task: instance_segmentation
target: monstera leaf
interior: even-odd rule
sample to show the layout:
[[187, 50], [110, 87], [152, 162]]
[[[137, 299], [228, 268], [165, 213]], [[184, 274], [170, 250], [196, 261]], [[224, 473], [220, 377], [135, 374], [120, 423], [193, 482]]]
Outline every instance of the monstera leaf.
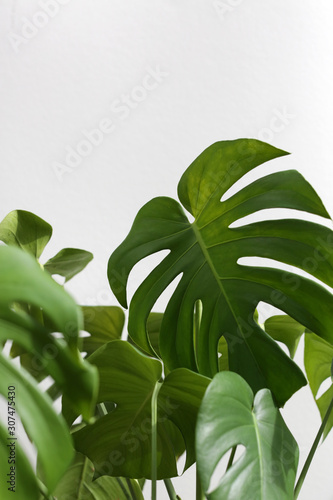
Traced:
[[119, 307], [115, 306], [81, 306], [84, 319], [84, 330], [90, 333], [90, 337], [85, 337], [81, 339], [82, 343], [82, 351], [87, 352], [87, 356], [91, 354], [100, 347], [106, 343], [120, 338], [122, 333], [125, 317], [123, 310]]
[[144, 500], [141, 489], [137, 480], [122, 478], [116, 478], [108, 476], [102, 476], [93, 481], [94, 469], [92, 462], [86, 457], [77, 452], [73, 461], [55, 490], [54, 495], [58, 500], [110, 500], [114, 499], [121, 500]]
[[[319, 410], [322, 420], [324, 418], [333, 398], [333, 383], [329, 387], [322, 395], [318, 397], [318, 392], [323, 382], [329, 379], [333, 382], [332, 367], [333, 365], [333, 346], [311, 332], [305, 333], [304, 359], [304, 363], [307, 376], [312, 393]], [[331, 413], [325, 426], [323, 434], [325, 439], [333, 426], [333, 413]]]
[[[110, 285], [121, 305], [127, 308], [126, 287], [129, 273], [135, 264], [150, 254], [163, 250], [169, 250], [168, 254], [139, 287], [132, 298], [129, 313], [129, 332], [134, 341], [147, 352], [153, 352], [146, 330], [146, 321], [155, 302], [173, 280], [181, 274], [180, 280], [166, 308], [162, 323], [159, 342], [161, 355], [168, 368], [186, 367], [212, 377], [218, 370], [218, 341], [223, 334], [228, 346], [228, 367], [243, 376], [255, 391], [268, 386], [280, 406], [306, 382], [300, 370], [271, 337], [264, 332], [253, 318], [258, 302], [263, 301], [279, 308], [333, 344], [333, 313], [329, 314], [327, 304], [333, 304], [332, 295], [324, 288], [309, 279], [275, 268], [245, 265], [238, 261], [243, 257], [263, 257], [308, 270], [312, 275], [328, 284], [333, 284], [333, 232], [324, 226], [303, 220], [266, 220], [236, 227], [230, 226], [244, 217], [264, 209], [277, 208], [294, 209], [329, 218], [320, 198], [297, 171], [284, 171], [268, 175], [253, 182], [225, 200], [220, 200], [236, 182], [258, 165], [287, 153], [259, 141], [242, 139], [213, 144], [194, 161], [181, 178], [178, 188], [179, 198], [183, 206], [194, 218], [192, 224], [187, 218], [181, 205], [171, 198], [161, 197], [151, 200], [138, 212], [129, 235], [110, 257], [108, 271]], [[200, 329], [197, 335], [193, 336], [193, 312], [196, 301], [201, 301], [203, 310]]]
[[286, 315], [276, 315], [267, 319], [264, 324], [264, 328], [267, 333], [275, 340], [279, 341], [285, 344], [289, 351], [291, 358], [294, 358], [297, 348], [299, 341], [305, 330], [304, 326], [300, 324], [292, 318]]
[[[96, 421], [73, 433], [73, 437], [76, 449], [91, 459], [99, 475], [123, 476], [134, 478], [142, 477], [151, 478], [152, 447], [151, 432], [151, 402], [153, 393], [162, 376], [162, 363], [145, 355], [125, 341], [115, 340], [101, 347], [89, 357], [89, 361], [97, 366], [100, 379], [98, 402], [114, 402], [117, 408]], [[159, 480], [177, 475], [176, 461], [186, 448], [186, 469], [195, 461], [194, 440], [196, 417], [202, 398], [210, 379], [185, 369], [177, 369], [167, 375], [159, 390], [157, 404], [157, 471]]]
[[[297, 444], [274, 404], [270, 391], [266, 389], [260, 390], [254, 398], [251, 388], [237, 373], [221, 372], [214, 377], [203, 399], [198, 416], [196, 436], [197, 463], [204, 491], [208, 500], [219, 500], [223, 498], [230, 500], [237, 500], [245, 498], [249, 500], [289, 500], [293, 498], [293, 491], [298, 461], [298, 449]], [[215, 487], [211, 484], [212, 478], [221, 459], [229, 450], [238, 445], [246, 447], [244, 453], [227, 471]]]
[[[78, 349], [78, 336], [82, 321], [79, 308], [65, 290], [40, 268], [34, 257], [20, 249], [10, 246], [0, 246], [0, 341], [11, 339], [16, 342], [31, 354], [36, 366], [44, 369], [54, 379], [58, 386], [68, 397], [76, 411], [89, 421], [94, 409], [98, 383], [96, 369], [81, 358]], [[52, 490], [70, 463], [73, 455], [72, 441], [64, 419], [56, 413], [49, 398], [39, 390], [36, 382], [23, 368], [19, 368], [1, 353], [0, 360], [0, 393], [8, 399], [8, 416], [11, 422], [16, 421], [17, 410], [28, 435], [36, 446], [41, 467], [43, 481], [48, 490]], [[21, 500], [36, 498], [33, 494], [37, 487], [34, 473], [17, 442], [17, 471], [18, 483], [17, 498]], [[48, 320], [48, 327], [24, 311], [30, 307], [38, 308]], [[1, 446], [7, 449], [8, 439], [16, 439], [15, 430], [7, 428], [15, 434], [7, 434], [1, 429]], [[7, 470], [8, 452], [5, 457], [0, 454], [0, 470]], [[62, 333], [63, 339], [56, 339], [53, 332]], [[35, 485], [29, 494], [27, 490], [28, 484]], [[25, 307], [16, 307], [17, 303]], [[6, 498], [6, 491], [1, 497]]]

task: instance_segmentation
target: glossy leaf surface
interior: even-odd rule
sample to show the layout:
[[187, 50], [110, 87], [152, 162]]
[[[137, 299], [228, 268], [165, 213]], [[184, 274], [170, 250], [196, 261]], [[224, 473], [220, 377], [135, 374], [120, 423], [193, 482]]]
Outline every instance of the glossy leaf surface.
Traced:
[[[239, 375], [231, 372], [221, 372], [215, 376], [207, 390], [199, 410], [196, 433], [197, 462], [203, 488], [208, 500], [237, 500], [245, 498], [249, 500], [292, 500], [298, 459], [298, 446], [274, 404], [269, 389], [262, 389], [254, 396], [250, 387]], [[217, 466], [224, 455], [236, 445], [243, 445], [246, 449], [237, 461], [229, 468], [212, 492], [210, 488], [211, 480]]]
[[[129, 314], [129, 332], [135, 342], [147, 352], [153, 352], [146, 329], [147, 318], [155, 302], [173, 280], [180, 274], [181, 278], [167, 306], [161, 327], [160, 350], [163, 359], [170, 370], [182, 366], [209, 376], [218, 372], [218, 341], [223, 334], [228, 344], [229, 369], [243, 376], [255, 391], [267, 386], [272, 392], [280, 406], [306, 382], [299, 368], [261, 328], [253, 318], [258, 302], [263, 301], [279, 308], [327, 340], [333, 342], [333, 314], [328, 314], [327, 305], [332, 303], [332, 296], [326, 289], [306, 278], [274, 268], [243, 265], [238, 262], [241, 257], [265, 257], [302, 269], [306, 258], [318, 255], [317, 264], [308, 271], [326, 283], [333, 284], [333, 232], [324, 226], [306, 221], [290, 219], [261, 221], [234, 227], [229, 227], [244, 217], [264, 209], [285, 208], [316, 214], [325, 218], [329, 217], [318, 195], [297, 171], [283, 171], [262, 177], [225, 200], [220, 200], [232, 186], [248, 172], [263, 163], [287, 153], [259, 141], [243, 139], [216, 143], [205, 150], [190, 166], [181, 178], [178, 188], [179, 200], [195, 219], [191, 224], [179, 203], [171, 198], [162, 197], [151, 200], [138, 212], [129, 235], [110, 257], [108, 271], [110, 285], [121, 304], [127, 307], [126, 288], [128, 276], [134, 265], [148, 255], [167, 249], [171, 251], [142, 283], [132, 298]], [[197, 300], [201, 301], [203, 308], [201, 326], [196, 341], [193, 336], [193, 310]]]

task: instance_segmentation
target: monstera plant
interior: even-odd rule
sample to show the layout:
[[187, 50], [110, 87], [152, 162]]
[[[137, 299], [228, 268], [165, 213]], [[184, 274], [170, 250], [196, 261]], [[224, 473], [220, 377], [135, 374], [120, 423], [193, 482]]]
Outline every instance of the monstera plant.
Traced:
[[[151, 480], [151, 499], [156, 499], [156, 481], [163, 480], [170, 499], [178, 499], [171, 478], [178, 475], [180, 457], [185, 453], [183, 472], [195, 463], [197, 468], [197, 499], [220, 500], [285, 500], [297, 498], [320, 439], [327, 436], [333, 425], [333, 384], [318, 398], [319, 387], [332, 375], [333, 339], [333, 298], [329, 288], [333, 286], [333, 232], [326, 225], [307, 221], [306, 213], [330, 219], [322, 201], [298, 171], [278, 171], [246, 184], [244, 176], [258, 165], [288, 154], [258, 140], [244, 139], [214, 143], [187, 168], [178, 185], [178, 201], [167, 197], [152, 198], [138, 213], [126, 238], [111, 255], [107, 270], [110, 287], [122, 307], [127, 308], [127, 284], [131, 270], [141, 259], [163, 250], [168, 252], [138, 287], [129, 304], [127, 340], [123, 340], [124, 310], [117, 306], [78, 306], [66, 291], [67, 283], [90, 262], [92, 255], [84, 250], [65, 249], [42, 265], [40, 256], [51, 235], [51, 226], [35, 215], [17, 209], [0, 222], [0, 238], [6, 245], [0, 246], [0, 342], [4, 349], [0, 357], [0, 391], [7, 401], [5, 423], [0, 426], [0, 464], [9, 481], [0, 483], [1, 498], [33, 499], [86, 500], [142, 500], [145, 479]], [[323, 421], [297, 482], [298, 446], [279, 410], [305, 384], [309, 384]], [[31, 465], [16, 433], [16, 409], [27, 435], [37, 449], [37, 467]], [[258, 313], [262, 301], [282, 311], [260, 325]], [[153, 311], [156, 301], [178, 279], [164, 312]], [[293, 358], [302, 336], [305, 342], [304, 373]], [[269, 219], [265, 209], [290, 209], [290, 217]], [[53, 401], [62, 396], [62, 412], [57, 414]], [[48, 376], [49, 389], [45, 392], [37, 385]], [[63, 286], [53, 280], [53, 274], [62, 276]], [[259, 221], [247, 221], [254, 214], [263, 215]]]

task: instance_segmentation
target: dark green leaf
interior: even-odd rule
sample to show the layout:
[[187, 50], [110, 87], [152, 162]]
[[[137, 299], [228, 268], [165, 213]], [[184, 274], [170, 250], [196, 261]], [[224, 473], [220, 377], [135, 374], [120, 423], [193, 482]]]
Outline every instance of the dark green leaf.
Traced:
[[90, 333], [91, 337], [85, 337], [82, 339], [83, 343], [82, 350], [89, 355], [104, 344], [112, 340], [120, 339], [124, 324], [125, 318], [123, 310], [116, 306], [82, 306], [82, 310], [84, 319], [84, 330]]
[[299, 323], [289, 316], [285, 315], [276, 315], [268, 318], [264, 324], [264, 328], [267, 333], [275, 340], [284, 343], [287, 347], [289, 351], [291, 358], [294, 358], [299, 341], [304, 332], [305, 328]]
[[52, 258], [47, 261], [44, 265], [44, 269], [52, 275], [59, 275], [64, 277], [66, 282], [68, 281], [77, 274], [82, 271], [93, 258], [92, 253], [81, 249], [65, 248], [59, 252]]
[[[146, 357], [125, 341], [115, 340], [103, 346], [88, 359], [98, 367], [100, 378], [100, 390], [97, 402], [112, 401], [117, 405], [115, 410], [95, 422], [74, 433], [75, 448], [90, 458], [93, 462], [99, 475], [107, 474], [112, 476], [139, 477], [150, 478], [151, 466], [151, 399], [156, 383], [160, 380], [162, 373], [162, 365], [158, 360]], [[194, 433], [197, 413], [202, 397], [210, 380], [186, 369], [177, 369], [168, 375], [164, 381], [158, 395], [158, 414], [157, 437], [158, 463], [158, 479], [177, 475], [176, 460], [186, 447], [186, 469], [195, 461], [194, 442]]]
[[[161, 326], [160, 349], [163, 360], [170, 369], [183, 366], [210, 376], [218, 371], [218, 341], [222, 334], [228, 343], [229, 367], [247, 380], [255, 392], [264, 386], [270, 388], [280, 406], [306, 382], [301, 370], [259, 326], [253, 318], [258, 302], [263, 301], [279, 308], [333, 344], [333, 315], [327, 313], [327, 304], [332, 301], [332, 296], [325, 288], [310, 280], [295, 274], [273, 268], [241, 265], [237, 262], [243, 257], [259, 257], [268, 258], [306, 270], [324, 283], [333, 285], [333, 232], [326, 227], [303, 220], [268, 220], [231, 228], [232, 223], [261, 210], [273, 208], [289, 208], [329, 218], [321, 201], [313, 189], [297, 171], [283, 171], [262, 177], [221, 203], [221, 198], [236, 181], [260, 164], [287, 153], [259, 141], [243, 139], [216, 143], [204, 151], [184, 173], [178, 187], [179, 198], [183, 205], [196, 219], [191, 225], [180, 204], [173, 199], [162, 197], [151, 200], [139, 212], [128, 236], [110, 257], [108, 271], [110, 286], [122, 305], [126, 307], [126, 287], [129, 273], [135, 264], [150, 254], [167, 249], [169, 253], [144, 281], [133, 296], [129, 314], [129, 332], [136, 344], [149, 353], [154, 353], [146, 331], [146, 322], [153, 305], [171, 282], [178, 276], [182, 276], [167, 306]], [[193, 310], [197, 300], [201, 301], [203, 309], [200, 331], [195, 344], [193, 333]]]
[[[142, 494], [141, 489], [138, 483], [135, 479], [115, 478], [108, 476], [103, 476], [93, 481], [94, 469], [92, 462], [81, 454], [77, 453], [74, 460], [54, 492], [54, 496], [59, 500], [123, 500], [144, 500]], [[131, 496], [131, 491], [135, 493], [135, 497]]]
[[30, 212], [19, 210], [14, 210], [7, 215], [0, 224], [0, 240], [9, 245], [16, 246], [31, 254], [38, 259], [46, 245], [50, 239], [52, 234], [52, 227], [42, 219]]
[[[318, 407], [322, 419], [323, 419], [332, 400], [333, 396], [333, 384], [319, 397], [317, 397], [318, 392], [323, 382], [331, 377], [332, 372], [333, 346], [313, 333], [306, 333], [305, 336], [304, 359], [304, 363], [307, 376], [312, 393]], [[333, 426], [333, 413], [331, 413], [324, 430], [323, 436], [326, 437]]]
[[[222, 372], [216, 375], [208, 388], [199, 411], [196, 433], [197, 462], [203, 488], [209, 500], [219, 500], [223, 499], [234, 500], [292, 500], [293, 491], [298, 460], [298, 446], [274, 404], [269, 390], [261, 389], [254, 398], [251, 388], [239, 375], [231, 372]], [[242, 444], [245, 448], [244, 453], [231, 467], [222, 478], [214, 490], [210, 491], [211, 479], [220, 460], [232, 447]]]

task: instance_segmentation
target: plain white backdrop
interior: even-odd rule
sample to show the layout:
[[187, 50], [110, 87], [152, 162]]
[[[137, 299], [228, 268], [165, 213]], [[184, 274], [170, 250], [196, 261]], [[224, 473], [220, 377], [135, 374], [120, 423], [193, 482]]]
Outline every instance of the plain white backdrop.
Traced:
[[[45, 261], [63, 247], [83, 248], [94, 252], [94, 261], [67, 287], [81, 304], [116, 304], [106, 279], [107, 258], [126, 235], [139, 208], [152, 197], [163, 195], [175, 197], [178, 180], [185, 169], [202, 150], [217, 140], [255, 137], [293, 153], [264, 167], [260, 172], [297, 168], [315, 187], [329, 211], [333, 215], [332, 134], [333, 99], [332, 94], [333, 68], [333, 2], [322, 0], [205, 0], [124, 1], [118, 0], [2, 0], [0, 7], [0, 93], [1, 148], [0, 219], [15, 208], [32, 211], [52, 224], [55, 235], [45, 251]], [[303, 388], [285, 407], [283, 414], [300, 447], [300, 464], [304, 461], [320, 423], [319, 414], [308, 388]], [[333, 500], [332, 471], [333, 437], [332, 432], [319, 450], [306, 480], [300, 500]], [[183, 500], [195, 499], [193, 470], [174, 483]], [[147, 266], [141, 265], [133, 273], [130, 296], [147, 271]], [[161, 500], [168, 498], [162, 487], [157, 498]], [[302, 345], [297, 359], [301, 363]]]

